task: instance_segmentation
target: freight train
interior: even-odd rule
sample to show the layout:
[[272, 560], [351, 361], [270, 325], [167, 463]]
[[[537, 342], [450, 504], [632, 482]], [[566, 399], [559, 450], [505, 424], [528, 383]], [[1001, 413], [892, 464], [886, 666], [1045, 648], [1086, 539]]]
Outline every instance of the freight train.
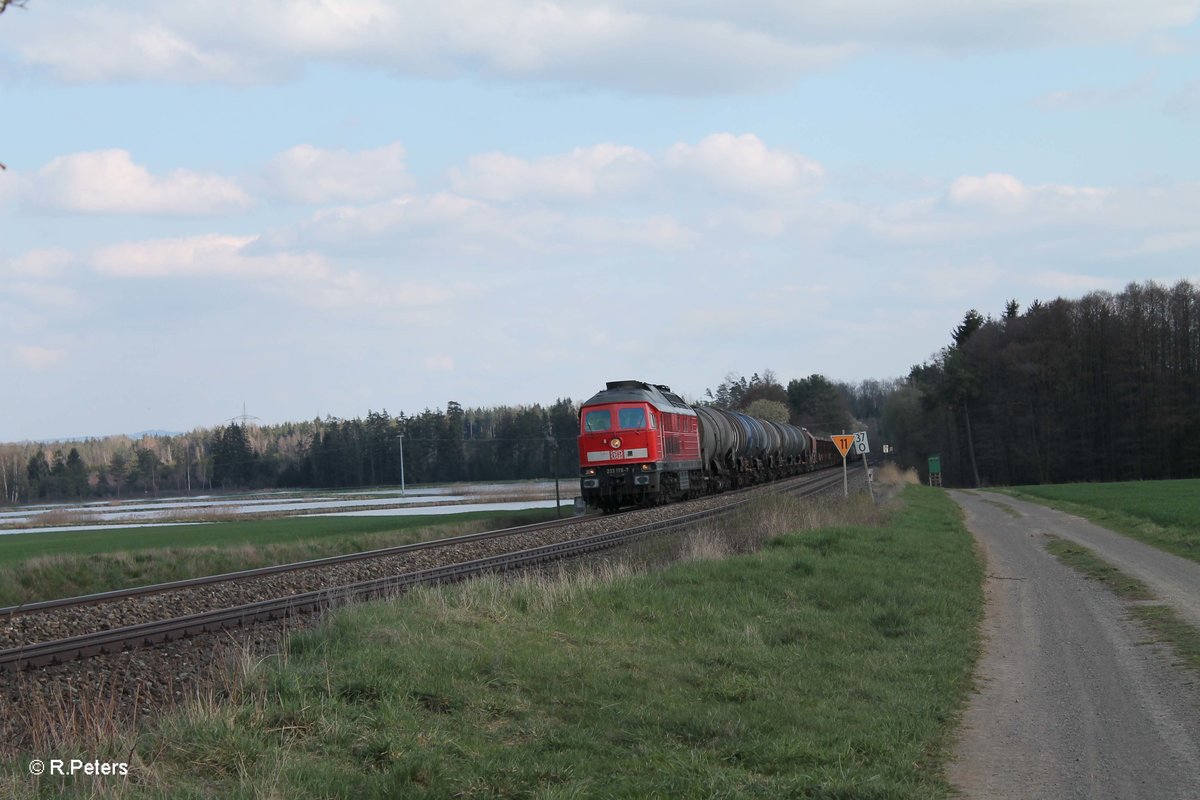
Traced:
[[831, 440], [813, 435], [807, 429], [708, 406], [689, 405], [668, 387], [636, 381], [616, 381], [583, 403], [580, 413], [579, 452], [582, 496], [588, 507], [610, 512], [625, 506], [659, 504], [794, 475], [842, 462]]

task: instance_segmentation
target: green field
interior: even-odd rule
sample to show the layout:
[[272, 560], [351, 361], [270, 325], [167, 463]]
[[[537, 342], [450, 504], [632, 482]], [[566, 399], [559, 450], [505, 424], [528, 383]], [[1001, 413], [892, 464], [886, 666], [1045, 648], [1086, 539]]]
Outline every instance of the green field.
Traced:
[[[903, 507], [884, 526], [830, 528], [781, 536], [756, 554], [682, 563], [654, 573], [602, 572], [582, 576], [481, 581], [411, 593], [395, 601], [348, 608], [312, 631], [292, 637], [283, 658], [256, 666], [231, 701], [201, 703], [145, 732], [135, 742], [111, 745], [138, 766], [135, 783], [105, 786], [116, 797], [539, 797], [721, 797], [924, 798], [949, 796], [943, 768], [955, 721], [970, 688], [982, 608], [981, 569], [957, 510], [943, 491], [909, 486]], [[33, 788], [27, 776], [15, 785], [48, 798], [64, 788], [49, 780]]]
[[0, 540], [0, 605], [76, 595], [377, 548], [495, 528], [512, 526], [553, 518], [554, 509], [533, 509], [523, 511], [479, 512], [439, 515], [360, 517], [292, 517], [163, 527], [1, 535]]
[[1021, 486], [997, 491], [1019, 498], [1031, 500], [1074, 514], [1185, 558], [1200, 561], [1200, 479], [1184, 480], [1028, 486]]

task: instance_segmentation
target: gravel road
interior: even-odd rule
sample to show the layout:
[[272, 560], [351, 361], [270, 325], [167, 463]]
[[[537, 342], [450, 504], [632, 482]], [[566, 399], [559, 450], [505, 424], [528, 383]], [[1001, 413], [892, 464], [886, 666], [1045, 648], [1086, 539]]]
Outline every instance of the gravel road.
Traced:
[[1032, 529], [1040, 533], [1050, 533], [1088, 547], [1102, 559], [1144, 582], [1158, 599], [1174, 608], [1183, 619], [1200, 629], [1200, 563], [1180, 557], [1094, 524], [1085, 519], [1033, 503], [987, 493], [980, 498], [1004, 504], [1025, 517]]
[[955, 491], [951, 495], [962, 508], [987, 564], [984, 652], [977, 670], [978, 688], [964, 716], [962, 735], [949, 770], [950, 781], [969, 798], [1200, 798], [1200, 678], [1176, 663], [1166, 646], [1150, 643], [1148, 632], [1129, 617], [1124, 603], [1104, 587], [1075, 573], [1044, 550], [1048, 534], [1079, 542], [1122, 569], [1142, 579], [1158, 597], [1189, 619], [1200, 603], [1200, 566], [1094, 526], [1070, 515], [997, 495]]

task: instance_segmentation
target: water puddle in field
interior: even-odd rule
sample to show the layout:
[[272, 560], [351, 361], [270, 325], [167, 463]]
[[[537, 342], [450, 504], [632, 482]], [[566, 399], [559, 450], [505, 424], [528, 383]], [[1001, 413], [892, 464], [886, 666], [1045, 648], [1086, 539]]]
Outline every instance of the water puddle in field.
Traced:
[[[488, 512], [545, 508], [553, 508], [556, 502], [552, 499], [540, 501], [526, 501], [487, 503], [475, 503], [403, 509], [376, 509], [303, 515], [307, 517], [353, 517], [403, 515], [441, 515], [482, 511]], [[561, 500], [561, 504], [564, 508], [573, 506], [574, 498]]]
[[9, 535], [87, 531], [97, 531], [119, 529], [173, 527], [203, 525], [212, 523], [192, 522], [169, 522], [165, 523], [104, 524], [44, 527], [38, 528], [20, 528], [0, 529], [0, 536]]
[[[441, 515], [478, 511], [500, 511], [555, 507], [553, 480], [510, 484], [496, 483], [411, 488], [401, 492], [399, 488], [321, 492], [286, 492], [233, 496], [206, 495], [184, 499], [108, 501], [30, 506], [0, 513], [0, 535], [6, 534], [104, 530], [218, 522], [233, 518], [252, 518], [257, 515], [294, 516], [374, 516]], [[563, 481], [564, 506], [573, 501], [575, 482]]]
[[[74, 513], [99, 516], [112, 515], [133, 518], [139, 515], [150, 516], [183, 509], [215, 509], [231, 513], [255, 513], [274, 510], [289, 510], [305, 503], [335, 503], [341, 505], [367, 504], [388, 502], [405, 503], [419, 502], [433, 495], [444, 501], [451, 490], [445, 486], [407, 490], [402, 495], [400, 489], [297, 494], [289, 493], [266, 497], [258, 496], [235, 498], [207, 495], [181, 500], [116, 500], [71, 504], [55, 504], [27, 506], [19, 510], [0, 512], [0, 523], [28, 521], [46, 513]], [[364, 497], [373, 495], [380, 499]]]

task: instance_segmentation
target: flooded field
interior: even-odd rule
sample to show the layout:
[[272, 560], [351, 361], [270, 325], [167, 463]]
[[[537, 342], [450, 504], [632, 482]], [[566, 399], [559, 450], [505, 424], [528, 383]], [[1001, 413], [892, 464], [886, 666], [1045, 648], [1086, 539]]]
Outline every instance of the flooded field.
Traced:
[[[443, 515], [471, 511], [496, 511], [554, 507], [555, 485], [553, 481], [463, 484], [361, 490], [269, 492], [150, 499], [142, 497], [111, 501], [32, 505], [0, 512], [0, 534], [97, 530], [211, 522], [270, 517]], [[579, 487], [573, 479], [561, 481], [562, 503], [570, 506]]]

